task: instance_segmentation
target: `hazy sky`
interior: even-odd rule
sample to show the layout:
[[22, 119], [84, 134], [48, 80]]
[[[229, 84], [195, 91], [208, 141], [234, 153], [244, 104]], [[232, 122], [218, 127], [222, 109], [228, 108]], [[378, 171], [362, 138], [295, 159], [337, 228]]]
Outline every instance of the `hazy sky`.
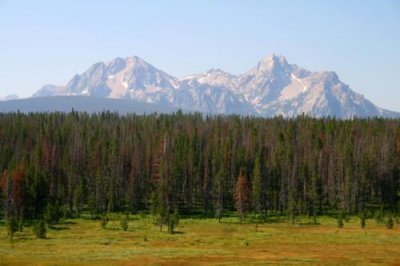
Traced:
[[198, 0], [120, 1], [60, 0], [36, 1], [0, 0], [0, 97], [15, 93], [23, 97], [29, 96], [45, 84], [65, 84], [76, 73], [80, 73], [96, 62], [116, 57], [136, 55], [172, 75], [181, 76], [205, 71], [213, 67], [237, 74], [245, 72], [265, 56], [274, 52], [285, 56], [290, 62], [314, 71], [335, 70], [340, 78], [354, 90], [363, 94], [380, 107], [400, 111], [400, 0], [348, 1], [312, 1]]

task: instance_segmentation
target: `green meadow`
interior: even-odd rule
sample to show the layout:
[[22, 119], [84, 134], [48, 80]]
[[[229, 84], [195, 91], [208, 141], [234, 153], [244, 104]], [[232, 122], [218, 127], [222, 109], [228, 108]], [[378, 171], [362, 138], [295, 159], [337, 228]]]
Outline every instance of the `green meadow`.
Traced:
[[295, 225], [285, 219], [271, 220], [266, 223], [258, 224], [251, 222], [238, 223], [237, 217], [223, 218], [220, 224], [216, 219], [197, 219], [181, 218], [174, 234], [168, 234], [166, 226], [161, 233], [159, 227], [153, 224], [150, 215], [130, 215], [129, 220], [129, 227], [127, 231], [122, 231], [120, 223], [122, 215], [114, 214], [104, 230], [101, 226], [99, 220], [93, 220], [88, 217], [66, 220], [56, 225], [47, 227], [47, 239], [37, 239], [30, 226], [24, 227], [23, 231], [15, 233], [14, 240], [10, 242], [4, 222], [0, 226], [0, 265], [201, 265], [246, 265], [283, 264], [321, 264], [376, 265], [383, 264], [396, 265], [400, 264], [400, 225], [396, 223], [393, 230], [388, 230], [385, 225], [369, 219], [365, 228], [361, 230], [357, 216], [347, 219], [342, 229], [337, 228], [335, 219], [328, 217], [320, 217], [315, 225], [307, 218], [297, 218]]

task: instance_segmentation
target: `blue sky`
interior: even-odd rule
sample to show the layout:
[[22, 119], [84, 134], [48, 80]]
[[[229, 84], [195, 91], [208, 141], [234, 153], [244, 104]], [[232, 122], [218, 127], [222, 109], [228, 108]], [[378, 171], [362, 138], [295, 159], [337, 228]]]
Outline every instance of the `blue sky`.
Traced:
[[337, 72], [342, 81], [350, 85], [353, 90], [363, 94], [380, 107], [400, 111], [400, 0], [323, 1], [213, 0], [182, 1], [174, 0], [110, 1], [74, 0], [40, 1], [0, 0], [0, 97], [14, 93], [24, 97], [29, 96], [45, 84], [65, 84], [76, 73], [80, 73], [96, 62], [120, 56], [136, 55], [172, 75], [181, 76], [204, 71], [214, 67], [236, 74], [245, 72], [265, 56], [274, 52], [285, 56], [290, 62], [315, 71], [329, 70]]

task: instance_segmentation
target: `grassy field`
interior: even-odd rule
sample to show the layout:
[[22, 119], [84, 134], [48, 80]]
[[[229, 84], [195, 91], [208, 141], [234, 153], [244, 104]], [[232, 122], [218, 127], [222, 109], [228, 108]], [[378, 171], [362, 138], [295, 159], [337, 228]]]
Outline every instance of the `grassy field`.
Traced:
[[174, 235], [163, 232], [159, 232], [159, 228], [153, 225], [148, 218], [131, 215], [128, 232], [122, 231], [118, 220], [110, 221], [106, 229], [102, 229], [98, 220], [84, 219], [69, 220], [48, 229], [48, 239], [36, 239], [30, 227], [26, 227], [23, 232], [16, 233], [13, 243], [9, 242], [4, 224], [0, 226], [0, 265], [170, 265], [258, 265], [282, 263], [287, 264], [342, 264], [350, 265], [357, 264], [364, 265], [379, 264], [400, 265], [400, 227], [397, 223], [392, 231], [387, 229], [384, 224], [378, 224], [372, 220], [368, 220], [365, 230], [360, 229], [358, 217], [346, 222], [343, 229], [336, 228], [336, 220], [327, 217], [319, 218], [319, 225], [311, 225], [306, 218], [293, 225], [285, 221], [257, 225], [253, 224], [238, 224], [236, 218], [225, 218], [220, 224], [214, 219], [181, 219]]

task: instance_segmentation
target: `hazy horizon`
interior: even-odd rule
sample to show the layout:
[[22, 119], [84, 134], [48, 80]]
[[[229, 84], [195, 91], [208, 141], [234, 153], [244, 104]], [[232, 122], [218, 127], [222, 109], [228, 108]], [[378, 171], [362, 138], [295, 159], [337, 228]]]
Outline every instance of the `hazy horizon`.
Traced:
[[96, 62], [110, 60], [116, 57], [138, 56], [171, 75], [180, 77], [217, 68], [235, 74], [244, 73], [264, 57], [273, 53], [285, 56], [289, 62], [313, 71], [335, 71], [343, 82], [378, 106], [389, 110], [400, 111], [400, 89], [396, 78], [400, 71], [400, 2], [392, 0], [382, 1], [327, 1], [323, 2], [307, 1], [254, 1], [250, 2], [234, 1], [167, 1], [163, 2], [149, 1], [116, 1], [107, 3], [102, 1], [18, 1], [2, 0], [0, 4], [0, 41], [2, 45], [0, 52], [0, 98], [10, 94], [28, 97], [46, 84], [64, 85], [77, 73], [81, 73]]

